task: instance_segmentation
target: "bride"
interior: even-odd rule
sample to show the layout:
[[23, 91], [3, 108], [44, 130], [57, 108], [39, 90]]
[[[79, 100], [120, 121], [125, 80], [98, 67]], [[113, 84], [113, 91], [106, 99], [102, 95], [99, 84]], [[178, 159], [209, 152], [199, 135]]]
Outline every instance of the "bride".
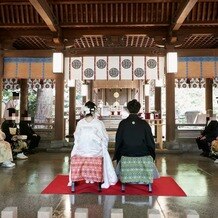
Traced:
[[[74, 135], [74, 145], [73, 149], [71, 153], [71, 157], [77, 155], [75, 156], [90, 157], [96, 157], [103, 156], [103, 177], [104, 183], [100, 186], [103, 188], [107, 188], [111, 185], [115, 185], [118, 179], [117, 178], [111, 159], [107, 149], [108, 147], [108, 136], [103, 122], [96, 118], [95, 114], [97, 107], [93, 102], [89, 101], [85, 104], [84, 112], [86, 116], [78, 122]], [[71, 170], [70, 170], [68, 187], [72, 185], [71, 177]]]

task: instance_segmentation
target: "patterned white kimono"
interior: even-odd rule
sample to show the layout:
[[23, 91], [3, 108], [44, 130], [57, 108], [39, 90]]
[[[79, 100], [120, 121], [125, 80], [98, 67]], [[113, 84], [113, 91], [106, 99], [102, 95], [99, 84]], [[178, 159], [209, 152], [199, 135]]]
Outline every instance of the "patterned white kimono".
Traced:
[[0, 129], [0, 163], [4, 162], [5, 161], [13, 161], [13, 159], [11, 147], [10, 143], [6, 141], [4, 141], [5, 137], [4, 131], [3, 133]]
[[[103, 174], [104, 182], [101, 187], [103, 188], [107, 188], [111, 185], [115, 185], [118, 181], [111, 159], [107, 149], [108, 147], [108, 141], [109, 139], [104, 125], [103, 122], [95, 118], [89, 122], [88, 123], [84, 117], [83, 119], [78, 122], [74, 136], [75, 142], [74, 140], [74, 145], [73, 149], [71, 153], [71, 157], [75, 155], [77, 155], [87, 157], [93, 157], [102, 156], [103, 158]], [[71, 186], [71, 177], [69, 173], [69, 181], [68, 186]]]

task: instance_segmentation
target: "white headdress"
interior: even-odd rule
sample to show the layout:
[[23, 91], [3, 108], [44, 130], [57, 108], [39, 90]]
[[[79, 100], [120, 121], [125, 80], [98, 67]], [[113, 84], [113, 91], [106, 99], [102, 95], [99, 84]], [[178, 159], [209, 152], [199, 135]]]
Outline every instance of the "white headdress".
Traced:
[[90, 108], [89, 108], [86, 106], [84, 106], [83, 111], [85, 114], [89, 114], [90, 112]]

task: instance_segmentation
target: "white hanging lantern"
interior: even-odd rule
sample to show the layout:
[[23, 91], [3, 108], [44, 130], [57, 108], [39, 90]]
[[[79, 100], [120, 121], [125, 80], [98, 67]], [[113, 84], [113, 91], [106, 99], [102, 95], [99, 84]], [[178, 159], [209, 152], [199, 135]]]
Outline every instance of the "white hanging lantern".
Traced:
[[53, 73], [63, 73], [63, 61], [64, 63], [63, 59], [64, 61], [63, 57], [63, 53], [59, 52], [55, 52], [54, 54], [53, 52]]
[[177, 52], [168, 52], [167, 55], [167, 73], [177, 73], [178, 71], [178, 57]]

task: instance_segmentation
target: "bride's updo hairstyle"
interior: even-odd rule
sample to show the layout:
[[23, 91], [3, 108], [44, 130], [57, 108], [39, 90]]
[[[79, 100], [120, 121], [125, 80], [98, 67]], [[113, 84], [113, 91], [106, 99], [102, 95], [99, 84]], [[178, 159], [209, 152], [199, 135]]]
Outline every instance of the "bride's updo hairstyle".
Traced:
[[93, 116], [95, 113], [97, 108], [96, 104], [91, 101], [87, 101], [89, 102], [86, 102], [85, 106], [84, 111], [86, 117], [91, 116]]

